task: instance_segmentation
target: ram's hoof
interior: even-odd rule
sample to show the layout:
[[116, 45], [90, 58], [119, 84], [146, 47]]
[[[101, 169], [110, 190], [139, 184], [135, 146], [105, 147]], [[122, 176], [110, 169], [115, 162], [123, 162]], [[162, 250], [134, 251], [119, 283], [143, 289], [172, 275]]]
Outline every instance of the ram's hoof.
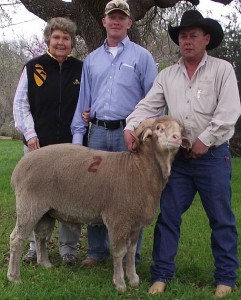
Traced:
[[120, 283], [116, 283], [114, 280], [113, 282], [115, 286], [118, 291], [118, 292], [123, 293], [126, 291], [126, 286], [125, 282]]
[[131, 287], [137, 287], [139, 284], [139, 277], [136, 273], [135, 275], [129, 278], [129, 283]]
[[15, 276], [13, 276], [9, 274], [8, 273], [7, 278], [10, 282], [12, 282], [16, 284], [21, 284], [22, 282], [20, 278], [21, 277]]
[[120, 285], [116, 286], [116, 289], [119, 291], [117, 292], [124, 293], [126, 290], [126, 285]]
[[39, 265], [47, 269], [53, 268], [53, 267], [52, 263], [48, 262], [38, 262]]

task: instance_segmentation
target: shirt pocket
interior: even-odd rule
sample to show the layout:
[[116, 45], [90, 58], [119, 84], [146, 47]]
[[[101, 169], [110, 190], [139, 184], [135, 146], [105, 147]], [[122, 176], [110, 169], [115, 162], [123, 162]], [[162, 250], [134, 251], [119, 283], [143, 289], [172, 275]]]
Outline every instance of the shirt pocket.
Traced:
[[117, 79], [118, 84], [123, 85], [121, 86], [129, 87], [133, 86], [133, 81], [135, 80], [136, 74], [136, 65], [132, 65], [125, 63], [121, 63], [119, 67], [118, 74], [118, 81]]
[[213, 114], [216, 108], [217, 104], [217, 96], [215, 91], [212, 85], [210, 84], [202, 84], [197, 87], [194, 93], [194, 97], [193, 106], [194, 111], [203, 114]]

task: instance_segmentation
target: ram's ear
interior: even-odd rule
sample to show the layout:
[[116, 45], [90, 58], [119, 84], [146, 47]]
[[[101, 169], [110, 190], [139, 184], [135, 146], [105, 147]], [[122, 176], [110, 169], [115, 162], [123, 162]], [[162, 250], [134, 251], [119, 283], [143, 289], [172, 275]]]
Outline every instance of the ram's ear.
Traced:
[[191, 142], [187, 137], [183, 136], [182, 135], [182, 140], [181, 147], [186, 148], [188, 150], [192, 148], [192, 143]]
[[135, 141], [133, 145], [133, 150], [138, 152], [139, 146], [140, 145], [139, 140], [135, 133], [133, 135], [132, 131], [131, 134]]
[[151, 137], [152, 135], [152, 130], [150, 128], [146, 128], [143, 133], [142, 138], [142, 142], [145, 142], [147, 138]]

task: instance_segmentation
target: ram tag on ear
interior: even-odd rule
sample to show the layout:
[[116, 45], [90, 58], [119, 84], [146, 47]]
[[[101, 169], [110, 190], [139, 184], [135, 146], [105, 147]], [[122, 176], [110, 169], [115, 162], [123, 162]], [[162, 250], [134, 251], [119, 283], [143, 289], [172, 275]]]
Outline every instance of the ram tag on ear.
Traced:
[[149, 128], [147, 128], [144, 132], [142, 138], [142, 140], [144, 143], [147, 138], [152, 136], [152, 130]]

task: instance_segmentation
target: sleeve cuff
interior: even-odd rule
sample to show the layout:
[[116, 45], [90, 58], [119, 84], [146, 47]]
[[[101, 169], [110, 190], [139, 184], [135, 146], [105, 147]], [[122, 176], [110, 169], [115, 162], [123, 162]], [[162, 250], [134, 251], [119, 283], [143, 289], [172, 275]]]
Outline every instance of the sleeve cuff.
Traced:
[[80, 134], [77, 133], [73, 135], [72, 143], [75, 144], [81, 144], [82, 146], [83, 142], [83, 136]]
[[215, 144], [215, 143], [217, 139], [216, 137], [211, 134], [206, 130], [200, 134], [198, 138], [207, 146], [209, 147]]
[[25, 133], [24, 132], [24, 136], [27, 142], [28, 141], [32, 138], [35, 137], [37, 137], [37, 135], [35, 131], [36, 130], [31, 130], [29, 131]]

